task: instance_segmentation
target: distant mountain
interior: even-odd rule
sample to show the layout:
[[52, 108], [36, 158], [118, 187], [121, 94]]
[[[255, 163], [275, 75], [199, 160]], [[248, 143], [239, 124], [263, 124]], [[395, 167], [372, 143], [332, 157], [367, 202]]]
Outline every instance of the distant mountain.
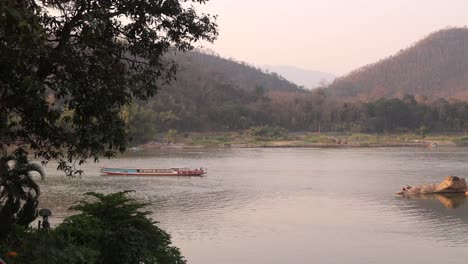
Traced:
[[313, 89], [319, 87], [324, 83], [330, 84], [335, 78], [334, 74], [302, 69], [292, 66], [276, 66], [266, 65], [262, 67], [270, 72], [274, 72], [282, 76], [292, 82], [300, 86], [303, 86], [308, 89]]
[[434, 33], [392, 56], [376, 63], [365, 66], [335, 80], [326, 91], [329, 95], [348, 100], [360, 100], [369, 101], [384, 97], [400, 97], [406, 94], [424, 97], [428, 99], [447, 98], [468, 99], [468, 28], [449, 28]]

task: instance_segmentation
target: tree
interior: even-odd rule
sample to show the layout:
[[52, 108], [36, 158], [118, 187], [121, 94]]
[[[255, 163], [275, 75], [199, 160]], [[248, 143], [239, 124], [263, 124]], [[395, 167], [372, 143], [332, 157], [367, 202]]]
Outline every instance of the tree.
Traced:
[[[159, 88], [173, 78], [176, 68], [173, 62], [165, 60], [163, 55], [169, 51], [185, 51], [193, 49], [193, 43], [202, 40], [213, 41], [218, 35], [214, 16], [196, 13], [193, 4], [204, 4], [205, 0], [182, 1], [178, 0], [157, 1], [137, 0], [93, 0], [85, 1], [55, 0], [49, 1], [18, 0], [0, 2], [0, 55], [2, 59], [0, 69], [0, 142], [23, 149], [30, 149], [46, 162], [53, 159], [60, 161], [58, 166], [70, 175], [74, 172], [68, 162], [75, 161], [84, 162], [87, 158], [110, 157], [125, 149], [128, 139], [120, 112], [123, 106], [127, 105], [134, 99], [146, 99], [156, 94]], [[185, 2], [192, 2], [191, 7]]]
[[100, 253], [96, 263], [152, 263], [159, 264], [168, 263], [178, 264], [186, 263], [184, 259], [177, 248], [171, 245], [170, 235], [155, 225], [157, 223], [148, 217], [151, 213], [147, 211], [141, 211], [147, 204], [140, 203], [128, 196], [129, 191], [120, 192], [106, 195], [98, 193], [87, 193], [87, 195], [96, 198], [97, 201], [91, 202], [83, 201], [71, 209], [81, 211], [80, 214], [69, 217], [57, 228], [57, 232], [62, 234], [66, 237], [73, 237], [76, 243], [81, 246], [88, 247], [95, 249]]
[[133, 103], [132, 105], [125, 107], [122, 113], [124, 115], [124, 119], [127, 128], [127, 132], [131, 138], [133, 144], [139, 144], [147, 142], [153, 139], [153, 138], [157, 132], [156, 122], [156, 118], [157, 114], [153, 111], [144, 107], [139, 106]]
[[178, 131], [175, 129], [171, 129], [167, 131], [165, 136], [167, 144], [168, 143], [175, 143], [177, 138]]
[[40, 165], [29, 163], [26, 156], [18, 152], [13, 155], [3, 155], [0, 159], [0, 241], [7, 239], [15, 225], [27, 226], [31, 222], [37, 217], [37, 208], [40, 191], [39, 187], [33, 178], [32, 172], [36, 172], [40, 174], [41, 178], [44, 178], [44, 173]]
[[[186, 263], [178, 248], [172, 245], [170, 235], [158, 227], [156, 222], [148, 216], [152, 213], [143, 210], [146, 204], [141, 203], [128, 196], [129, 190], [112, 194], [86, 193], [88, 199], [80, 202], [70, 209], [79, 211], [78, 214], [68, 217], [55, 228], [47, 232], [40, 230], [29, 230], [23, 235], [20, 247], [14, 246], [10, 249], [18, 253], [14, 263], [71, 263], [75, 264], [88, 263], [124, 263], [135, 264], [139, 263], [154, 264], [182, 264]], [[2, 252], [0, 246], [0, 257]]]
[[317, 131], [319, 135], [321, 132], [321, 123], [323, 115], [322, 111], [322, 107], [325, 101], [327, 96], [324, 91], [323, 89], [318, 89], [314, 91], [314, 95], [316, 95], [313, 97], [314, 101], [313, 104], [319, 109], [314, 112], [314, 120], [316, 124], [317, 122]]
[[[192, 49], [195, 42], [202, 40], [213, 41], [217, 35], [216, 17], [197, 13], [193, 4], [203, 4], [207, 0], [168, 0], [164, 1], [146, 0], [14, 0], [0, 2], [0, 97], [0, 204], [2, 208], [0, 215], [1, 227], [11, 231], [11, 224], [28, 224], [35, 218], [39, 193], [39, 188], [28, 173], [32, 170], [38, 170], [37, 166], [31, 165], [26, 157], [30, 150], [45, 163], [51, 160], [58, 160], [60, 168], [70, 176], [81, 172], [74, 169], [74, 162], [84, 163], [87, 158], [111, 157], [126, 148], [129, 139], [121, 111], [135, 99], [145, 100], [157, 94], [158, 89], [172, 80], [176, 70], [175, 64], [162, 56], [169, 51], [187, 51]], [[9, 161], [15, 162], [12, 168]], [[13, 157], [8, 153], [16, 153]]]

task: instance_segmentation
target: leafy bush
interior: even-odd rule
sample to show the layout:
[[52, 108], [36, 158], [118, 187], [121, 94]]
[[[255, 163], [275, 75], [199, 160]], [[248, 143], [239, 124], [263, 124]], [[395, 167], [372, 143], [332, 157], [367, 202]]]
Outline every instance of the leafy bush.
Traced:
[[458, 144], [456, 145], [467, 146], [468, 144], [468, 136], [461, 136], [463, 137], [456, 138], [454, 141], [454, 143]]
[[140, 210], [147, 205], [138, 202], [127, 196], [129, 191], [125, 191], [107, 195], [91, 192], [86, 195], [97, 198], [97, 202], [90, 203], [83, 201], [71, 209], [81, 211], [82, 213], [69, 217], [54, 230], [77, 245], [84, 246], [95, 249], [99, 252], [97, 263], [122, 263], [173, 264], [186, 263], [177, 247], [171, 246], [170, 235], [155, 225], [157, 223], [148, 217], [150, 212]]
[[332, 143], [332, 142], [329, 138], [329, 137], [322, 135], [311, 135], [307, 137], [305, 141], [308, 143]]
[[165, 136], [167, 144], [168, 143], [175, 143], [177, 138], [178, 133], [179, 134], [178, 130], [174, 129], [171, 129], [167, 131]]
[[140, 203], [127, 196], [130, 191], [125, 191], [106, 195], [92, 192], [85, 195], [95, 198], [95, 202], [82, 201], [70, 209], [81, 211], [81, 213], [68, 217], [56, 228], [47, 232], [43, 230], [30, 230], [16, 234], [20, 237], [19, 243], [8, 247], [0, 247], [0, 258], [6, 256], [6, 251], [12, 249], [18, 254], [11, 263], [31, 263], [35, 264], [50, 263], [68, 263], [77, 264], [86, 263], [115, 264], [121, 263], [130, 264], [182, 264], [186, 263], [178, 248], [171, 245], [170, 235], [155, 225], [157, 223], [148, 217], [150, 212], [140, 210], [147, 205]]
[[19, 253], [14, 259], [14, 263], [42, 264], [49, 263], [53, 264], [56, 263], [84, 264], [93, 263], [98, 263], [99, 251], [86, 245], [79, 245], [78, 243], [74, 243], [73, 239], [64, 236], [55, 230], [49, 232], [42, 230], [31, 230], [22, 237], [22, 245], [15, 251]]
[[350, 141], [357, 142], [370, 142], [377, 141], [376, 137], [375, 135], [361, 134], [352, 134], [352, 135], [348, 137], [349, 142]]
[[247, 132], [249, 135], [257, 137], [277, 138], [281, 138], [286, 136], [288, 132], [285, 128], [280, 127], [276, 126], [257, 126], [253, 127], [250, 127]]

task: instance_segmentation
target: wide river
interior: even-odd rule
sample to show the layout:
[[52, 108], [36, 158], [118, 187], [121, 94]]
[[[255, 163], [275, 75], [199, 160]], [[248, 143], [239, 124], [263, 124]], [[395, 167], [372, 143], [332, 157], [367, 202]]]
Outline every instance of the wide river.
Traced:
[[[49, 207], [53, 212], [52, 222], [56, 224], [69, 214], [67, 210], [86, 191], [111, 192], [130, 189], [137, 191], [135, 197], [153, 204], [148, 209], [154, 212], [153, 218], [160, 222], [160, 226], [171, 234], [173, 242], [191, 264], [328, 263], [464, 263], [468, 258], [468, 204], [463, 196], [452, 197], [430, 196], [414, 199], [403, 198], [393, 194], [405, 185], [439, 182], [447, 175], [468, 176], [468, 148], [439, 148], [435, 149], [407, 148], [315, 149], [219, 149], [163, 151], [132, 153], [113, 160], [103, 160], [98, 164], [89, 163], [84, 166], [85, 174], [80, 178], [68, 179], [58, 172], [52, 164], [46, 168], [47, 178], [42, 183], [41, 207]], [[105, 177], [99, 175], [99, 166], [134, 167], [208, 167], [207, 177]]]

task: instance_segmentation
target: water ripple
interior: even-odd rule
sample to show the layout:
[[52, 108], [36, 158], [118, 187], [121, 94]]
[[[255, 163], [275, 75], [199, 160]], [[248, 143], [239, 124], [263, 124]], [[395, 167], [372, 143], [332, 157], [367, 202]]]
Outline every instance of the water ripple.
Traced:
[[173, 236], [174, 243], [180, 247], [190, 263], [396, 263], [403, 259], [417, 263], [442, 261], [453, 263], [468, 258], [468, 253], [465, 249], [468, 245], [468, 202], [442, 198], [406, 199], [393, 195], [402, 185], [438, 182], [447, 174], [462, 175], [468, 171], [468, 148], [440, 148], [436, 150], [412, 148], [372, 149], [230, 149], [185, 151], [143, 152], [104, 161], [109, 166], [156, 167], [209, 167], [209, 176], [188, 178], [102, 177], [97, 173], [101, 164], [85, 163], [85, 173], [81, 179], [69, 179], [54, 170], [53, 164], [46, 169], [47, 177], [41, 184], [42, 191], [41, 206], [51, 208], [54, 214], [52, 220], [55, 225], [72, 212], [66, 210], [87, 191], [112, 192], [129, 189], [136, 190], [135, 197], [152, 204], [148, 209], [153, 212], [152, 217]]

